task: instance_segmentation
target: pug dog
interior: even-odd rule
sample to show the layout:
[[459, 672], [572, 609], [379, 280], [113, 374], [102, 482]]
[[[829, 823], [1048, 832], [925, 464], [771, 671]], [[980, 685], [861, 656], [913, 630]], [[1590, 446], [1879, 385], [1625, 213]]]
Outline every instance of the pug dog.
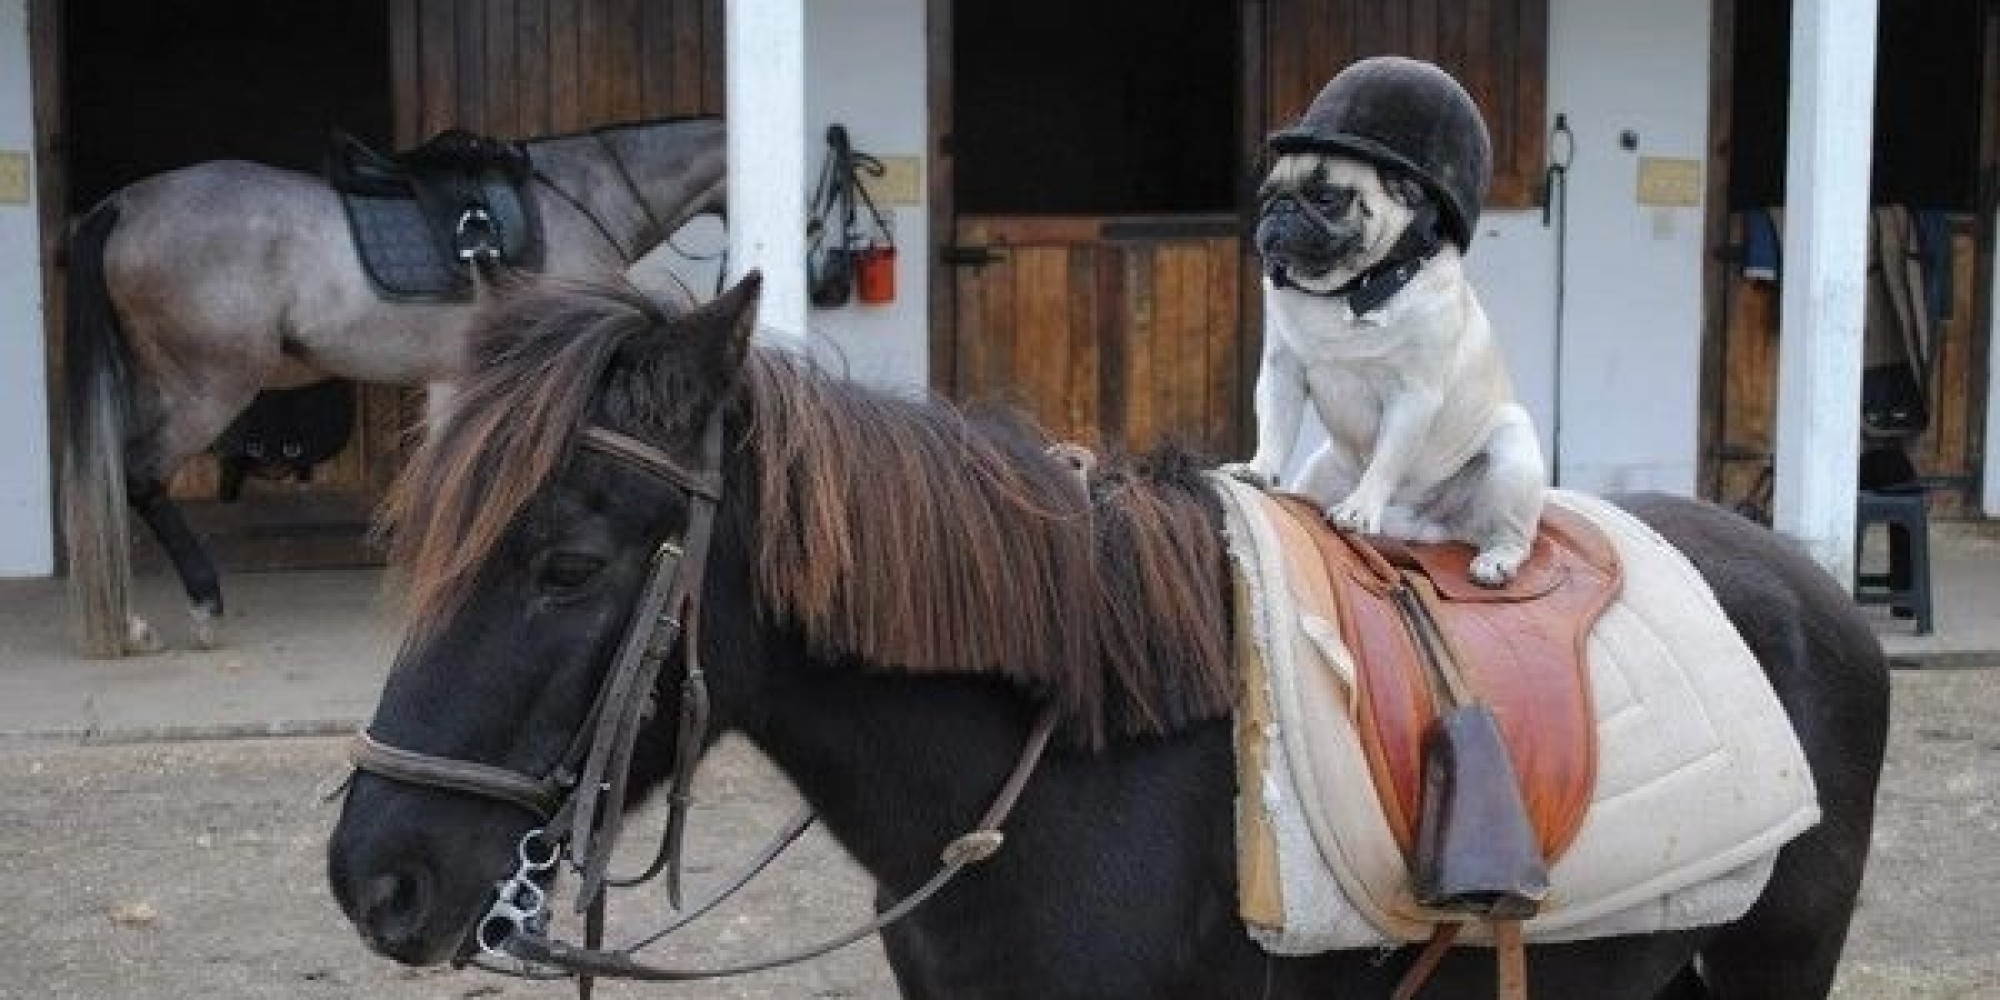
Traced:
[[1419, 179], [1395, 167], [1333, 153], [1299, 152], [1279, 157], [1261, 190], [1255, 243], [1264, 263], [1265, 338], [1255, 390], [1256, 446], [1253, 458], [1229, 471], [1274, 486], [1290, 462], [1308, 400], [1328, 436], [1307, 462], [1293, 487], [1313, 500], [1337, 528], [1422, 542], [1461, 540], [1477, 548], [1469, 574], [1480, 585], [1499, 587], [1511, 580], [1530, 551], [1544, 497], [1546, 474], [1537, 434], [1515, 395], [1480, 302], [1463, 271], [1461, 245], [1438, 235], [1439, 206]]

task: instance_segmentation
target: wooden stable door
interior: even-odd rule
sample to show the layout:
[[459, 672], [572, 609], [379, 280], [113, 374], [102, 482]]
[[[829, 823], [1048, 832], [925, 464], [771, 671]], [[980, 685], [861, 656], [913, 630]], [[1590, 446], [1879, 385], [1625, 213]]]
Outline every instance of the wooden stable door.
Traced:
[[956, 388], [960, 399], [1004, 401], [1020, 406], [1056, 436], [1093, 445], [1143, 450], [1171, 436], [1220, 458], [1230, 456], [1238, 441], [1246, 380], [1239, 326], [1240, 242], [1234, 215], [1151, 217], [960, 217], [945, 262], [954, 267]]

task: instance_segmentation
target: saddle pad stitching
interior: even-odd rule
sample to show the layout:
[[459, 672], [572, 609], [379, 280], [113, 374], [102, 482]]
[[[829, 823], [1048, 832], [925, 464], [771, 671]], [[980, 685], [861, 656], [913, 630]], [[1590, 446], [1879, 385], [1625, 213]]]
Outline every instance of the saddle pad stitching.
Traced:
[[1648, 783], [1611, 793], [1592, 802], [1592, 809], [1608, 808], [1634, 794], [1645, 790], [1656, 782], [1676, 778], [1686, 772], [1698, 770], [1712, 770], [1717, 766], [1725, 766], [1735, 761], [1735, 755], [1718, 748], [1689, 759], [1649, 776]]
[[[1699, 720], [1701, 731], [1676, 730], [1682, 738], [1662, 752], [1659, 760], [1642, 762], [1654, 765], [1641, 771], [1628, 760], [1613, 762], [1627, 766], [1612, 770], [1624, 787], [1616, 787], [1611, 775], [1600, 776], [1600, 792], [1610, 800], [1643, 788], [1712, 752], [1721, 739], [1708, 696], [1688, 671], [1688, 666], [1661, 640], [1658, 628], [1637, 610], [1621, 604], [1605, 615], [1598, 625], [1608, 634], [1593, 637], [1588, 652], [1594, 667], [1599, 664], [1619, 674], [1632, 701], [1613, 716], [1599, 721], [1600, 740], [1613, 731], [1625, 731], [1646, 725], [1649, 720], [1671, 718], [1679, 713], [1663, 713], [1658, 700], [1668, 696], [1695, 714], [1683, 720], [1686, 726]], [[1634, 660], [1668, 663], [1671, 670], [1652, 675], [1653, 685], [1637, 683], [1631, 671]]]

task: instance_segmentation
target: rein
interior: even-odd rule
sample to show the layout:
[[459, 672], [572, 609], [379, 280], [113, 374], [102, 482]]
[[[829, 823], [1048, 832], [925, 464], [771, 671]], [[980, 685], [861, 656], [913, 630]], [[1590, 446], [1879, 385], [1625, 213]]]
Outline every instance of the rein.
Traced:
[[[963, 868], [992, 858], [1005, 841], [1001, 830], [1045, 752], [1060, 715], [1053, 703], [1040, 710], [1011, 772], [974, 828], [943, 846], [937, 871], [920, 887], [864, 924], [815, 944], [769, 958], [706, 969], [669, 968], [641, 961], [635, 953], [687, 926], [747, 885], [804, 833], [815, 817], [803, 808], [741, 872], [695, 905], [682, 909], [682, 851], [693, 771], [709, 732], [710, 704], [695, 631], [700, 592], [721, 494], [722, 420], [716, 412], [702, 433], [702, 468], [690, 470], [650, 443], [599, 426], [584, 430], [580, 445], [675, 485], [686, 493], [691, 514], [684, 536], [660, 542], [609, 675], [558, 764], [539, 779], [491, 765], [420, 753], [383, 743], [363, 731], [349, 748], [352, 767], [401, 782], [479, 796], [518, 805], [543, 822], [521, 837], [514, 874], [497, 885], [488, 911], [469, 929], [460, 959], [490, 971], [534, 979], [577, 978], [579, 997], [589, 998], [595, 977], [671, 982], [722, 978], [805, 962], [877, 933], [941, 891]], [[607, 867], [621, 828], [633, 750], [661, 667], [677, 644], [684, 650], [675, 765], [668, 787], [669, 813], [654, 861], [633, 878], [613, 877]], [[634, 887], [663, 874], [674, 915], [665, 925], [619, 948], [601, 947], [608, 887]], [[548, 883], [566, 858], [581, 877], [575, 909], [586, 914], [584, 944], [576, 945], [549, 936]]]

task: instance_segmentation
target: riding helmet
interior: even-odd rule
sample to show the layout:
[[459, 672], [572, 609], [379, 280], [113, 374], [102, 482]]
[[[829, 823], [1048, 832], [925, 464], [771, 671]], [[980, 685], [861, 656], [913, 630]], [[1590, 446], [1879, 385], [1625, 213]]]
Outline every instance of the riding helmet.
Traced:
[[1316, 152], [1344, 154], [1410, 173], [1439, 201], [1444, 231], [1462, 250], [1468, 247], [1491, 181], [1492, 155], [1488, 130], [1476, 105], [1458, 81], [1432, 63], [1399, 56], [1379, 56], [1352, 63], [1327, 83], [1295, 124], [1270, 136], [1267, 143], [1274, 153]]

